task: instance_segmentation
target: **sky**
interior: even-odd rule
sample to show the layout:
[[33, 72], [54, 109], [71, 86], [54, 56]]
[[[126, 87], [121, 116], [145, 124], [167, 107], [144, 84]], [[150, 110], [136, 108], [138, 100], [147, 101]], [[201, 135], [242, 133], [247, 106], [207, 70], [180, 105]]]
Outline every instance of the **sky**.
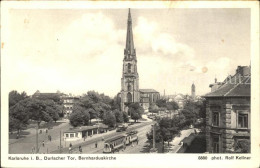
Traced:
[[[126, 36], [128, 8], [121, 9], [55, 9], [13, 9], [9, 11], [8, 30], [8, 40], [5, 44], [6, 53], [3, 57], [2, 62], [5, 66], [4, 72], [8, 73], [7, 78], [9, 90], [25, 91], [29, 96], [37, 91], [44, 92], [54, 92], [58, 91], [80, 95], [90, 90], [94, 90], [113, 97], [121, 90], [122, 69]], [[133, 9], [131, 11], [133, 26], [134, 43], [136, 50], [140, 89], [154, 89], [163, 94], [164, 90], [168, 96], [177, 93], [190, 94], [192, 82], [196, 87], [196, 95], [203, 95], [210, 91], [209, 84], [214, 82], [215, 77], [220, 81], [224, 80], [227, 75], [234, 74], [238, 65], [246, 66], [250, 65], [250, 9], [236, 8], [215, 9], [211, 8], [195, 9], [174, 8], [162, 9]]]

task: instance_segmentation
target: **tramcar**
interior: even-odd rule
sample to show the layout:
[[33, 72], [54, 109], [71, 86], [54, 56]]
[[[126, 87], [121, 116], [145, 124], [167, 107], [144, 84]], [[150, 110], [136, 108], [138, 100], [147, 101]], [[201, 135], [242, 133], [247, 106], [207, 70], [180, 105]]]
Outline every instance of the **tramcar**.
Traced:
[[114, 153], [115, 151], [119, 151], [120, 148], [125, 148], [126, 142], [126, 135], [119, 135], [121, 136], [117, 136], [113, 138], [109, 139], [105, 141], [104, 146], [103, 153]]
[[126, 133], [127, 134], [117, 136], [112, 138], [105, 141], [104, 146], [103, 153], [113, 153], [120, 150], [122, 148], [126, 148], [126, 145], [128, 145], [134, 142], [134, 141], [138, 141], [137, 131], [133, 131]]
[[130, 131], [132, 132], [128, 132], [126, 138], [126, 145], [128, 145], [134, 142], [134, 141], [138, 141], [137, 131]]

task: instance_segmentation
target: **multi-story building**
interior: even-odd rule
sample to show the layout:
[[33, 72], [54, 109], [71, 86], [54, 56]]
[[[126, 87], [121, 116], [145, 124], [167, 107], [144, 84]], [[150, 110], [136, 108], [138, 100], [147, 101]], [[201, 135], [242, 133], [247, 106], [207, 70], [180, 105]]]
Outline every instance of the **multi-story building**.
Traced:
[[63, 113], [65, 118], [66, 116], [66, 118], [70, 116], [70, 115], [73, 111], [73, 107], [78, 100], [79, 102], [79, 97], [77, 97], [70, 95], [64, 95], [66, 96], [62, 96], [63, 106]]
[[206, 132], [207, 152], [212, 153], [229, 153], [238, 152], [245, 153], [250, 152], [250, 115], [251, 117], [250, 98], [251, 77], [250, 70], [251, 68], [247, 66], [238, 66], [235, 75], [229, 76], [222, 82], [218, 82], [215, 79], [215, 83], [210, 85], [212, 91], [204, 96], [206, 99], [207, 106], [206, 107]]

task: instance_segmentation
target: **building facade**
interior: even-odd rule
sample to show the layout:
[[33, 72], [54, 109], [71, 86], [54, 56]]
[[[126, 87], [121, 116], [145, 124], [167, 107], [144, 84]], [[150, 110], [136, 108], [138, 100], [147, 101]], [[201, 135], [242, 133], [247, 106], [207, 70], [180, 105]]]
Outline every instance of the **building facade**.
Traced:
[[75, 104], [76, 103], [79, 101], [79, 97], [77, 97], [70, 95], [64, 95], [63, 97], [62, 95], [63, 107], [63, 113], [65, 118], [68, 118], [72, 112], [73, 111], [73, 107]]
[[148, 111], [149, 106], [151, 103], [155, 103], [159, 98], [160, 100], [160, 96], [159, 92], [155, 91], [157, 90], [151, 89], [140, 89], [140, 105], [145, 109], [143, 110]]
[[117, 95], [120, 96], [120, 100], [121, 110], [123, 111], [127, 111], [127, 104], [132, 103], [139, 103], [148, 110], [149, 106], [148, 102], [156, 101], [158, 96], [159, 92], [156, 91], [152, 89], [140, 90], [139, 87], [139, 77], [137, 69], [137, 64], [136, 49], [134, 48], [134, 44], [132, 28], [132, 20], [130, 10], [130, 8], [128, 14], [127, 26], [126, 45], [124, 51], [123, 68], [122, 72], [121, 85], [121, 89], [120, 94]]
[[250, 104], [250, 94], [251, 80], [250, 67], [244, 66], [238, 66], [235, 75], [231, 76], [227, 79], [220, 83], [215, 80], [215, 84], [211, 84], [210, 87], [214, 86], [214, 89], [209, 93], [204, 96], [206, 99], [206, 132], [207, 152], [212, 153], [246, 153], [250, 152], [250, 129], [251, 131], [250, 122], [251, 111]]

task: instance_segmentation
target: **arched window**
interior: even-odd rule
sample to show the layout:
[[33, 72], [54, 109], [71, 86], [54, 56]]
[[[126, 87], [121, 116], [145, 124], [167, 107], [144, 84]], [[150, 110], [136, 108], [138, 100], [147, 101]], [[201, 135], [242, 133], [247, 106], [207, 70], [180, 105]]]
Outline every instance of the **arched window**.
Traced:
[[132, 64], [128, 63], [128, 73], [131, 73], [131, 65]]
[[128, 92], [127, 97], [127, 102], [132, 102], [132, 96], [130, 92]]
[[128, 91], [131, 91], [131, 86], [132, 85], [128, 84]]

